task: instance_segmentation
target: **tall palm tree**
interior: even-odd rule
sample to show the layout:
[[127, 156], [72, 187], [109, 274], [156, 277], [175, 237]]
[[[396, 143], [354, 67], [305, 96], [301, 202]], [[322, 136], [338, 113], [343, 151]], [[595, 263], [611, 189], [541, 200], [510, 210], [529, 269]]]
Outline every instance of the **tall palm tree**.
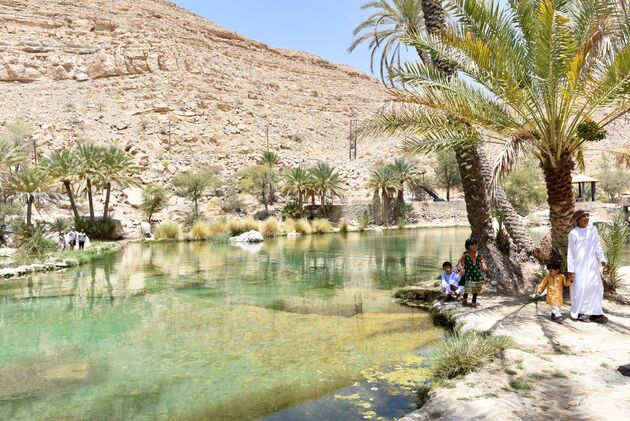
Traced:
[[75, 221], [78, 221], [80, 218], [73, 194], [72, 184], [77, 178], [77, 158], [73, 150], [65, 149], [55, 150], [42, 160], [40, 165], [52, 178], [61, 182], [68, 196]]
[[[367, 187], [374, 190], [374, 212], [377, 217], [375, 222], [379, 224], [379, 220], [386, 225], [389, 223], [389, 211], [391, 204], [391, 199], [394, 194], [400, 187], [399, 175], [393, 165], [382, 164], [375, 168], [370, 174], [367, 181]], [[379, 192], [382, 197], [378, 200]], [[380, 210], [378, 208], [380, 204]]]
[[326, 196], [332, 199], [336, 197], [342, 197], [343, 193], [342, 180], [339, 172], [328, 164], [320, 161], [309, 171], [313, 179], [312, 186], [317, 193], [319, 194], [322, 214], [325, 215]]
[[57, 196], [50, 192], [54, 180], [41, 167], [33, 166], [23, 165], [9, 177], [6, 184], [6, 188], [9, 192], [11, 197], [16, 198], [26, 203], [26, 219], [27, 225], [32, 226], [32, 207], [44, 202], [53, 200]]
[[25, 160], [25, 157], [21, 149], [13, 144], [14, 143], [4, 138], [0, 138], [0, 173], [4, 171], [8, 171], [15, 165]]
[[406, 146], [417, 151], [434, 151], [449, 147], [464, 148], [486, 142], [500, 143], [504, 148], [494, 164], [493, 182], [509, 171], [523, 153], [531, 153], [540, 163], [547, 187], [553, 246], [558, 254], [565, 250], [575, 204], [571, 181], [571, 173], [579, 156], [587, 144], [605, 137], [605, 125], [627, 111], [630, 92], [630, 31], [619, 4], [611, 0], [576, 0], [559, 2], [554, 0], [514, 0], [501, 7], [492, 7], [483, 0], [447, 0], [446, 5], [452, 9], [454, 18], [436, 38], [417, 36], [413, 43], [436, 52], [450, 62], [472, 82], [446, 76], [432, 67], [420, 64], [406, 65], [393, 77], [410, 88], [396, 92], [404, 106], [383, 111], [373, 122], [374, 127], [383, 131], [402, 130], [414, 136]]
[[303, 201], [311, 180], [311, 176], [308, 171], [301, 167], [294, 167], [284, 177], [284, 184], [281, 190], [283, 195], [292, 194], [296, 195], [300, 209], [300, 213], [302, 216], [302, 211]]
[[76, 150], [77, 164], [77, 175], [81, 180], [85, 180], [88, 199], [90, 218], [93, 222], [95, 218], [93, 199], [93, 182], [97, 180], [100, 175], [100, 172], [103, 168], [104, 148], [90, 143], [84, 143], [77, 146]]
[[[353, 32], [355, 39], [347, 50], [351, 53], [360, 45], [367, 42], [371, 52], [370, 67], [373, 73], [376, 54], [381, 50], [380, 63], [380, 77], [385, 82], [389, 73], [388, 69], [400, 62], [400, 50], [403, 45], [402, 39], [418, 35], [424, 28], [422, 16], [422, 0], [379, 0], [366, 2], [361, 8], [363, 10], [374, 9], [372, 14], [355, 28]], [[417, 52], [424, 62], [428, 62], [431, 58], [417, 48]]]
[[277, 166], [280, 162], [279, 156], [276, 153], [268, 151], [265, 151], [262, 156], [258, 161], [259, 166], [260, 165], [267, 165], [272, 168]]
[[124, 151], [116, 147], [112, 146], [102, 150], [102, 165], [98, 179], [98, 184], [102, 186], [106, 192], [103, 213], [103, 219], [107, 219], [112, 183], [122, 189], [131, 186], [136, 186], [140, 183], [132, 176], [138, 172], [138, 168], [135, 164], [130, 156]]

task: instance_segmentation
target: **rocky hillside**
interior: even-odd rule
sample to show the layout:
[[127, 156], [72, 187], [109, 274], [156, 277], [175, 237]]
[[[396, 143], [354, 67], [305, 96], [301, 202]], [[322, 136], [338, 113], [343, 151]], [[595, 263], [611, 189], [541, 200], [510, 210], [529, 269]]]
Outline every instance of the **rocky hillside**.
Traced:
[[[225, 177], [252, 163], [266, 147], [266, 135], [268, 126], [270, 148], [280, 155], [285, 165], [310, 165], [320, 158], [339, 166], [348, 180], [349, 200], [366, 200], [366, 192], [360, 189], [369, 168], [377, 159], [393, 154], [395, 145], [393, 140], [374, 139], [359, 144], [357, 161], [348, 161], [348, 139], [351, 120], [361, 121], [371, 115], [388, 96], [377, 81], [351, 68], [334, 64], [307, 53], [272, 48], [222, 28], [188, 11], [163, 0], [48, 0], [0, 0], [0, 95], [3, 105], [0, 111], [0, 125], [16, 119], [27, 120], [35, 126], [34, 138], [40, 152], [86, 139], [105, 144], [117, 144], [131, 152], [143, 169], [142, 182], [166, 182], [177, 172], [198, 164], [216, 165]], [[125, 197], [119, 193], [117, 199], [124, 202]]]
[[[387, 92], [377, 81], [354, 69], [334, 64], [307, 53], [273, 48], [220, 27], [188, 11], [163, 0], [0, 0], [0, 135], [6, 123], [19, 119], [32, 122], [38, 153], [86, 139], [105, 144], [116, 144], [128, 150], [142, 168], [142, 182], [167, 183], [174, 174], [197, 164], [208, 164], [218, 167], [224, 180], [254, 161], [265, 148], [268, 129], [270, 149], [277, 152], [286, 166], [309, 165], [320, 159], [338, 166], [347, 179], [348, 202], [367, 201], [369, 194], [363, 186], [369, 170], [377, 160], [394, 156], [397, 140], [373, 139], [359, 141], [357, 161], [348, 161], [348, 139], [351, 121], [366, 120], [387, 98]], [[620, 122], [611, 127], [611, 137], [603, 147], [616, 147], [625, 141], [626, 125]], [[127, 205], [117, 206], [114, 216], [124, 219], [136, 219], [139, 214]], [[167, 218], [185, 207], [181, 199], [173, 198]], [[114, 192], [113, 205], [120, 205], [130, 201], [122, 192]], [[595, 163], [600, 152], [592, 152], [589, 161]]]

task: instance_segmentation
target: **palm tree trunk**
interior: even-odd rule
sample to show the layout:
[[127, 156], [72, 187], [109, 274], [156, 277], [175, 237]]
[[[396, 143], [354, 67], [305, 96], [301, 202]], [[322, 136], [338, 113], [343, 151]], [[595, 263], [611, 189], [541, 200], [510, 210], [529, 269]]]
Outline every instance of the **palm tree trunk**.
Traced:
[[575, 166], [573, 159], [564, 157], [557, 162], [555, 168], [551, 163], [546, 162], [541, 165], [543, 171], [548, 194], [549, 214], [549, 218], [551, 226], [551, 235], [555, 258], [560, 257], [564, 258], [566, 252], [568, 240], [568, 235], [572, 228], [572, 215], [575, 209], [575, 199], [573, 190], [571, 173]]
[[[438, 34], [445, 26], [445, 15], [441, 0], [422, 0], [422, 6], [426, 29], [429, 34]], [[449, 76], [455, 73], [455, 69], [445, 60], [443, 60], [438, 57], [431, 56], [431, 60], [435, 66]], [[422, 52], [418, 51], [423, 61], [425, 60], [422, 56]]]
[[93, 221], [95, 218], [93, 201], [92, 192], [92, 188], [91, 179], [87, 177], [87, 187], [88, 201], [89, 205], [90, 219]]
[[301, 190], [298, 190], [298, 201], [300, 212], [300, 216], [302, 219], [303, 215], [303, 194]]
[[372, 210], [374, 219], [374, 223], [377, 225], [381, 225], [382, 223], [381, 213], [382, 209], [379, 193], [379, 189], [375, 189], [373, 193], [372, 204]]
[[389, 225], [389, 195], [386, 189], [382, 189], [382, 215], [383, 223], [385, 226]]
[[[521, 216], [516, 211], [509, 201], [505, 192], [500, 184], [498, 184], [495, 193], [495, 202], [496, 208], [504, 215], [504, 223], [508, 233], [516, 245], [521, 249], [529, 253], [533, 252], [534, 246], [533, 240], [523, 224]], [[480, 146], [479, 150], [480, 162], [486, 185], [489, 185], [492, 177], [492, 169], [483, 151]]]
[[468, 218], [472, 232], [471, 236], [483, 245], [494, 238], [492, 224], [492, 215], [490, 211], [489, 202], [485, 183], [481, 168], [478, 146], [455, 148], [456, 155], [464, 192]]
[[321, 196], [320, 195], [321, 205], [321, 212], [324, 217], [326, 213], [325, 210], [325, 200], [326, 190], [324, 189], [322, 189]]
[[111, 187], [111, 183], [107, 181], [106, 186], [106, 193], [104, 205], [103, 216], [103, 220], [106, 220], [108, 217], [108, 209], [110, 198]]
[[74, 215], [75, 222], [79, 220], [80, 219], [77, 207], [74, 198], [72, 190], [70, 181], [64, 179], [63, 184], [66, 190], [71, 206], [72, 211]]
[[32, 225], [32, 205], [34, 201], [33, 197], [31, 196], [29, 196], [27, 200], [27, 207], [26, 218], [26, 222], [29, 227]]

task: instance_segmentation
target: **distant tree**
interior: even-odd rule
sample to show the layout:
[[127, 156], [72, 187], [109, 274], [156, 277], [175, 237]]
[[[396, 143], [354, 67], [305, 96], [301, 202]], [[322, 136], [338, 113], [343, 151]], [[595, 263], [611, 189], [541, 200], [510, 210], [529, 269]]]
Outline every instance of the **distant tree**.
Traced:
[[132, 159], [124, 150], [112, 146], [107, 148], [103, 148], [101, 152], [102, 158], [98, 179], [98, 184], [106, 190], [103, 214], [103, 218], [107, 220], [111, 189], [112, 185], [117, 185], [121, 190], [130, 186], [136, 186], [140, 183], [132, 176], [139, 171]]
[[208, 189], [217, 185], [218, 181], [215, 175], [209, 169], [200, 169], [195, 171], [187, 171], [176, 176], [173, 180], [173, 184], [176, 190], [176, 194], [191, 201], [193, 206], [193, 219], [197, 220], [199, 216], [198, 209], [198, 201], [203, 198]]
[[295, 167], [285, 174], [284, 179], [284, 183], [281, 192], [284, 195], [292, 194], [297, 198], [297, 202], [300, 209], [300, 216], [303, 216], [302, 208], [304, 199], [307, 193], [308, 189], [312, 183], [312, 177], [308, 170], [307, 170], [302, 167]]
[[261, 164], [249, 167], [242, 171], [241, 176], [241, 185], [243, 189], [256, 195], [264, 206], [267, 213], [268, 211], [268, 206], [275, 201], [274, 193], [279, 179], [278, 171], [272, 166], [264, 164]]
[[528, 159], [521, 164], [516, 169], [502, 179], [502, 183], [507, 196], [517, 212], [521, 215], [525, 215], [544, 204], [547, 199], [547, 193], [540, 167], [531, 159]]
[[329, 197], [331, 201], [336, 197], [343, 197], [343, 189], [341, 176], [337, 169], [322, 161], [321, 161], [309, 170], [312, 178], [312, 188], [316, 191], [320, 198], [321, 209], [322, 215], [326, 215], [326, 198]]
[[601, 190], [604, 191], [610, 200], [614, 200], [630, 187], [630, 174], [623, 167], [611, 165], [610, 159], [606, 156], [602, 155], [600, 163], [600, 171], [597, 175], [599, 182], [598, 184]]
[[36, 166], [21, 166], [18, 170], [12, 173], [6, 184], [6, 189], [8, 190], [10, 197], [16, 198], [26, 204], [26, 222], [28, 226], [32, 226], [32, 207], [44, 202], [53, 200], [55, 196], [51, 191], [52, 185], [54, 180], [41, 168]]
[[416, 165], [404, 159], [399, 158], [394, 160], [393, 164], [391, 164], [392, 169], [397, 179], [397, 200], [398, 206], [404, 205], [404, 190], [406, 186], [410, 187], [418, 181], [420, 177], [420, 174]]
[[380, 223], [389, 224], [392, 197], [399, 186], [398, 182], [398, 178], [393, 166], [385, 164], [381, 164], [370, 173], [367, 183], [367, 187], [373, 189], [374, 193], [373, 198], [373, 212], [375, 216], [375, 223], [380, 224]]
[[162, 187], [156, 184], [149, 184], [144, 188], [142, 196], [143, 197], [143, 201], [140, 207], [143, 212], [147, 217], [147, 219], [150, 223], [152, 217], [155, 212], [158, 212], [165, 207], [169, 200], [169, 196], [166, 190]]
[[33, 127], [31, 123], [19, 119], [10, 122], [6, 124], [10, 140], [19, 148], [23, 151], [27, 145], [28, 140], [30, 139], [33, 133]]
[[73, 150], [65, 149], [55, 150], [41, 161], [40, 165], [48, 174], [52, 178], [61, 182], [70, 202], [72, 211], [74, 216], [75, 222], [79, 220], [79, 215], [73, 192], [72, 183], [78, 179], [77, 170], [77, 157]]
[[76, 161], [76, 173], [79, 178], [85, 182], [85, 186], [88, 199], [90, 218], [93, 222], [95, 216], [93, 198], [93, 183], [98, 180], [103, 169], [103, 162], [104, 158], [103, 154], [104, 148], [98, 146], [90, 143], [85, 143], [78, 145], [75, 151]]
[[450, 201], [450, 192], [451, 188], [460, 188], [462, 185], [458, 165], [454, 151], [443, 151], [436, 154], [436, 158], [434, 162], [433, 169], [435, 173], [435, 180], [439, 186], [446, 189], [446, 197], [447, 201]]

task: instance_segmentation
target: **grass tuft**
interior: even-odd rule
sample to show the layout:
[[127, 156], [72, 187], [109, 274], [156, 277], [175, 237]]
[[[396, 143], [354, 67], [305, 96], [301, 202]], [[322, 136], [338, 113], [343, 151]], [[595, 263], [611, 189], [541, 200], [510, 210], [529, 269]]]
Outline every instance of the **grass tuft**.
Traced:
[[286, 218], [284, 221], [284, 231], [287, 233], [294, 232], [296, 231], [295, 226], [296, 228], [296, 223], [294, 219], [292, 218]]
[[509, 384], [511, 388], [517, 391], [530, 391], [534, 388], [528, 376], [521, 376], [510, 380]]
[[348, 221], [344, 218], [342, 218], [339, 222], [338, 226], [340, 231], [340, 232], [344, 233], [348, 232], [349, 225]]
[[274, 217], [270, 217], [264, 221], [260, 225], [260, 230], [264, 237], [274, 237], [281, 233], [280, 222]]
[[304, 218], [300, 218], [295, 224], [295, 231], [301, 234], [305, 235], [309, 235], [312, 231], [311, 226], [308, 220]]
[[210, 226], [207, 222], [203, 221], [197, 221], [192, 227], [189, 234], [189, 238], [194, 241], [203, 240], [207, 239], [210, 235], [211, 231]]
[[156, 228], [154, 232], [154, 237], [157, 239], [162, 239], [175, 240], [180, 237], [180, 228], [178, 224], [174, 222], [170, 221], [165, 221]]
[[464, 375], [491, 361], [500, 355], [503, 350], [509, 347], [512, 343], [511, 339], [505, 336], [495, 336], [476, 331], [468, 331], [464, 332], [458, 332], [447, 338], [437, 351], [433, 359], [432, 372], [433, 379], [451, 379], [461, 375]]
[[312, 232], [315, 234], [321, 234], [330, 233], [334, 231], [332, 225], [328, 219], [320, 218], [319, 218], [312, 221]]

